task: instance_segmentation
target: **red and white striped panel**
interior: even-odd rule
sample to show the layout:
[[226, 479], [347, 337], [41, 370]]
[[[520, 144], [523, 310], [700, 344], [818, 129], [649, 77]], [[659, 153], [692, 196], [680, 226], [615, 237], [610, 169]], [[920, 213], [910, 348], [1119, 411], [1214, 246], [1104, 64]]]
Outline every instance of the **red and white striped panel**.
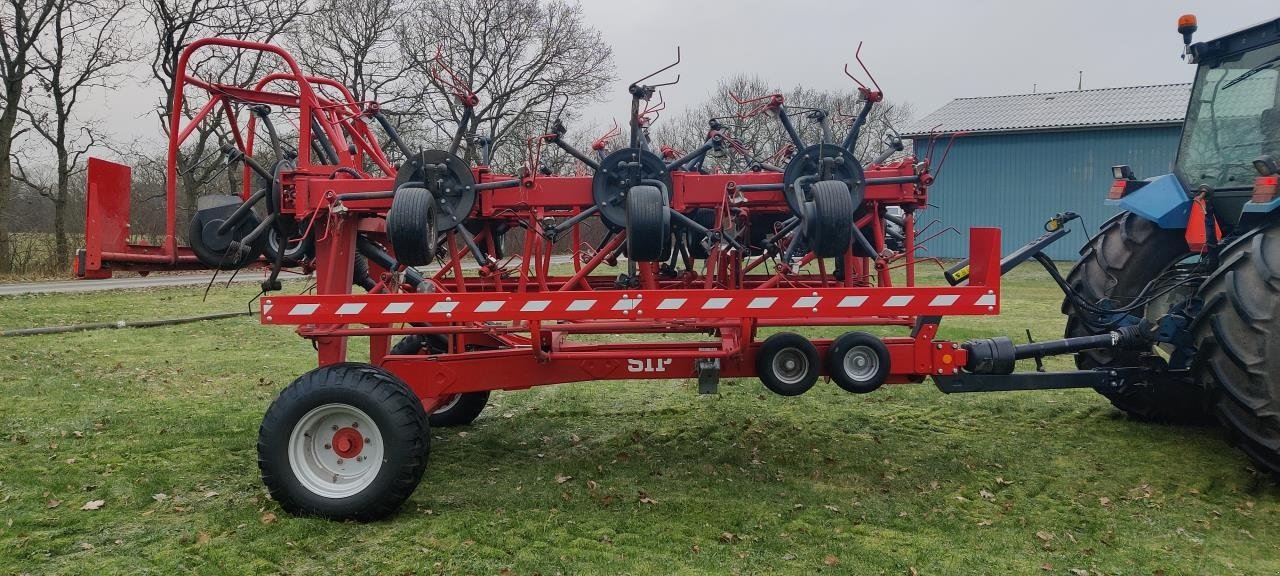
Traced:
[[959, 286], [955, 287], [714, 290], [580, 291], [541, 293], [459, 293], [270, 296], [262, 298], [262, 321], [266, 324], [380, 324], [414, 322], [460, 322], [494, 320], [591, 320], [729, 318], [824, 318], [929, 315], [986, 315], [999, 313], [998, 290], [983, 286]]

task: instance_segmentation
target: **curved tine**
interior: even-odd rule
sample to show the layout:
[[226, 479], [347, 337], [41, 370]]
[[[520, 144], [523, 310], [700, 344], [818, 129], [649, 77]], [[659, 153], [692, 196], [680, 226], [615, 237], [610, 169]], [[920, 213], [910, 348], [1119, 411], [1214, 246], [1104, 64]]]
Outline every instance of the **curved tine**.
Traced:
[[855, 53], [855, 58], [858, 63], [875, 87], [877, 92], [883, 92], [874, 77], [869, 71], [869, 70], [860, 58], [860, 53], [863, 43], [860, 41]]
[[[680, 63], [681, 59], [681, 51], [680, 46], [677, 46], [677, 56], [676, 61], [638, 80], [634, 81], [631, 85], [638, 85], [646, 80], [656, 75], [672, 68]], [[672, 82], [664, 84], [659, 84], [654, 86], [661, 86], [672, 85], [679, 81], [680, 76], [678, 74], [676, 80]]]

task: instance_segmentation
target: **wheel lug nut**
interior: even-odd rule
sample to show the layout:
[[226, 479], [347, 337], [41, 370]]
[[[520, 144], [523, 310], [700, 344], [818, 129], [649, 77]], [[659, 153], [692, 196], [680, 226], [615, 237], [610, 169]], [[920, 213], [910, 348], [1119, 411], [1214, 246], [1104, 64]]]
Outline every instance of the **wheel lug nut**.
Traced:
[[324, 449], [329, 450], [331, 449], [331, 444], [327, 444], [327, 442], [324, 446]]
[[332, 425], [331, 428], [332, 431], [336, 431], [339, 429], [337, 425]]
[[371, 443], [371, 439], [366, 437], [365, 439], [364, 437], [364, 441], [366, 444]]
[[339, 466], [340, 465], [344, 463], [344, 460], [340, 458], [336, 460], [336, 462]]

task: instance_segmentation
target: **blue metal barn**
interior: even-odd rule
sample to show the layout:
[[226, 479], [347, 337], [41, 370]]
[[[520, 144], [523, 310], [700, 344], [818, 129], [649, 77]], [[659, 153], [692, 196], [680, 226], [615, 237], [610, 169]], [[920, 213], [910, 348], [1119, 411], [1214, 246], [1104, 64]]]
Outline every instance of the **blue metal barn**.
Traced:
[[[1002, 227], [1006, 253], [1042, 233], [1043, 222], [1054, 213], [1067, 210], [1078, 212], [1091, 233], [1117, 211], [1103, 202], [1112, 180], [1110, 167], [1128, 163], [1140, 179], [1170, 172], [1180, 139], [1180, 129], [1189, 97], [1190, 83], [1049, 93], [956, 99], [920, 120], [902, 135], [913, 139], [915, 155], [922, 158], [928, 149], [930, 132], [936, 129], [933, 157], [935, 169], [952, 133], [968, 133], [955, 140], [936, 184], [930, 188], [930, 207], [920, 215], [921, 226], [938, 219], [925, 235], [952, 226], [960, 233], [949, 232], [928, 241], [924, 255], [953, 258], [967, 256], [968, 228], [976, 226]], [[1085, 236], [1078, 232], [1050, 247], [1047, 253], [1055, 259], [1074, 260]]]

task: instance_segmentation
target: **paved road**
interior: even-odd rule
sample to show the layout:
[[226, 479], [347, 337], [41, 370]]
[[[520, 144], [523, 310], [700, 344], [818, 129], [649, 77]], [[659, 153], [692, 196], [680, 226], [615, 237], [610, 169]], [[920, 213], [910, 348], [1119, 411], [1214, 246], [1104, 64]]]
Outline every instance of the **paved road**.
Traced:
[[[122, 273], [120, 277], [98, 280], [75, 280], [6, 284], [0, 284], [0, 296], [26, 294], [71, 293], [144, 288], [201, 285], [208, 284], [211, 273], [204, 273], [140, 276], [129, 273]], [[240, 272], [235, 278], [234, 282], [258, 282], [266, 277], [265, 272], [254, 270]], [[552, 256], [552, 264], [563, 264], [571, 262], [571, 257], [566, 255]], [[224, 283], [231, 278], [230, 272], [219, 272], [218, 282]], [[281, 279], [286, 280], [300, 277], [294, 274], [282, 274]], [[429, 267], [422, 270], [433, 272], [437, 267]], [[465, 268], [474, 268], [476, 263], [470, 262]]]

